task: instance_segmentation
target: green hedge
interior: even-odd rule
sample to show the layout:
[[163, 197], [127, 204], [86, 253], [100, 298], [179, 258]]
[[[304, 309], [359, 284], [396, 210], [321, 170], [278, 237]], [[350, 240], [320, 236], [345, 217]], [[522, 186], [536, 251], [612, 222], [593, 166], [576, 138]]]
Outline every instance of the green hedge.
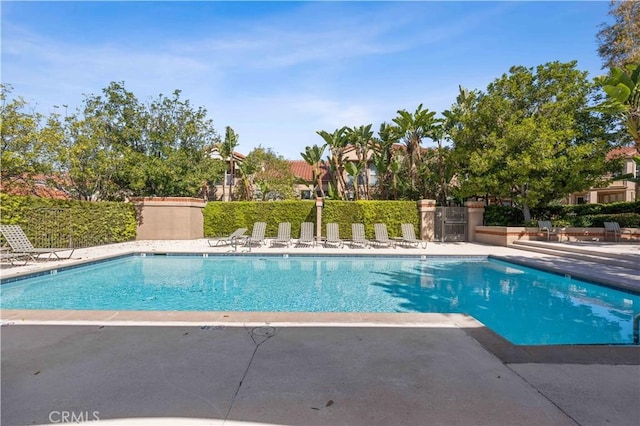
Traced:
[[640, 214], [640, 202], [616, 202], [618, 203], [596, 204], [566, 205], [558, 205], [541, 208], [532, 209], [532, 217], [542, 220], [570, 220], [575, 217], [590, 215], [611, 215], [629, 213], [633, 213]]
[[520, 226], [524, 224], [524, 217], [522, 211], [514, 207], [498, 205], [485, 206], [484, 219], [484, 224], [487, 226]]
[[131, 203], [111, 202], [92, 202], [69, 200], [61, 200], [22, 196], [10, 196], [6, 194], [0, 194], [0, 205], [1, 223], [6, 224], [17, 224], [21, 226], [34, 245], [39, 245], [45, 247], [82, 247], [135, 240], [137, 227], [135, 206]]
[[640, 227], [640, 214], [634, 213], [622, 213], [620, 214], [608, 214], [588, 215], [576, 217], [575, 221], [573, 222], [572, 226], [583, 227], [604, 227], [604, 222], [618, 222], [621, 227], [632, 227], [636, 228]]
[[254, 222], [267, 222], [266, 234], [268, 237], [277, 235], [278, 223], [283, 222], [290, 222], [292, 226], [292, 238], [298, 238], [301, 222], [315, 222], [315, 201], [305, 200], [296, 201], [258, 202], [209, 202], [204, 209], [204, 237], [215, 237], [228, 235], [236, 229], [244, 226], [251, 232]]
[[554, 225], [559, 226], [590, 227], [602, 227], [604, 221], [616, 221], [623, 227], [640, 227], [640, 202], [618, 202], [620, 203], [569, 205], [558, 205], [532, 209], [532, 221], [525, 223], [521, 210], [513, 207], [496, 205], [485, 207], [484, 223], [488, 226], [537, 226], [537, 220], [551, 220]]
[[[316, 212], [315, 201], [299, 200], [297, 201], [258, 202], [208, 202], [204, 210], [204, 233], [206, 237], [211, 237], [228, 235], [236, 229], [242, 227], [247, 227], [250, 233], [255, 222], [262, 221], [267, 223], [266, 236], [271, 237], [277, 234], [278, 222], [290, 222], [292, 226], [292, 238], [298, 238], [301, 222], [316, 222]], [[351, 223], [364, 223], [367, 238], [374, 237], [374, 223], [387, 223], [390, 237], [400, 236], [400, 223], [412, 223], [418, 231], [419, 218], [416, 201], [344, 201], [326, 200], [323, 210], [323, 223], [322, 236], [326, 233], [324, 224], [334, 222], [338, 223], [341, 237], [346, 239], [351, 238]]]

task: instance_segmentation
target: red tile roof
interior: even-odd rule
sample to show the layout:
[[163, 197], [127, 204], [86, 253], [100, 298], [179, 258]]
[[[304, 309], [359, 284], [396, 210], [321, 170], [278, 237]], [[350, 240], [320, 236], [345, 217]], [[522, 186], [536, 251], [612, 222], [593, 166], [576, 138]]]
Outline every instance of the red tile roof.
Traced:
[[[313, 167], [303, 160], [289, 160], [290, 168], [293, 175], [297, 178], [301, 179], [305, 181], [311, 182], [313, 178]], [[322, 164], [320, 169], [321, 177], [322, 182], [328, 182], [329, 179], [327, 167]]]
[[18, 178], [14, 179], [4, 180], [0, 184], [0, 191], [9, 195], [30, 196], [35, 196], [43, 198], [58, 199], [64, 199], [68, 200], [73, 198], [65, 191], [47, 185], [46, 182], [47, 178], [41, 175], [37, 175], [30, 179], [23, 178], [25, 179]]
[[619, 158], [624, 157], [628, 158], [631, 157], [639, 155], [635, 147], [629, 146], [631, 147], [623, 147], [614, 149], [610, 151], [607, 155], [607, 159]]

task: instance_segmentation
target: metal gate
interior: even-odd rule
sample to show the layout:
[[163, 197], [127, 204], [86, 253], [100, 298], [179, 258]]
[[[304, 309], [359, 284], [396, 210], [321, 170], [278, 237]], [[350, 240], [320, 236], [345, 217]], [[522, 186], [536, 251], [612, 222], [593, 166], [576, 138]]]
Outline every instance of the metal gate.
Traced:
[[434, 224], [435, 240], [443, 242], [452, 241], [466, 241], [467, 229], [467, 216], [465, 207], [436, 207]]

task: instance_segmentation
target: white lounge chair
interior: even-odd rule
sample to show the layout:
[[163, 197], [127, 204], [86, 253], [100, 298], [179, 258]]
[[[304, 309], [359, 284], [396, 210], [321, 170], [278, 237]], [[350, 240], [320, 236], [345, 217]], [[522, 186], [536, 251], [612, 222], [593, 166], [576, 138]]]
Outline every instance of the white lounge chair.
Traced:
[[425, 249], [427, 245], [427, 241], [417, 239], [415, 234], [415, 230], [413, 224], [407, 223], [403, 223], [401, 226], [402, 238], [396, 239], [397, 243], [403, 246], [413, 247], [417, 248], [420, 244]]
[[388, 237], [388, 233], [386, 224], [382, 223], [375, 223], [374, 228], [375, 237], [371, 242], [378, 247], [386, 247], [395, 248], [396, 242]]
[[230, 236], [211, 239], [208, 240], [209, 246], [213, 247], [223, 245], [223, 246], [231, 244], [242, 238], [246, 232], [248, 228], [239, 228], [229, 235]]
[[370, 242], [366, 239], [365, 235], [365, 231], [364, 224], [360, 223], [352, 223], [352, 239], [350, 242], [350, 247], [358, 247], [365, 248], [370, 246]]
[[265, 240], [266, 224], [265, 222], [255, 222], [253, 226], [252, 232], [251, 236], [245, 238], [244, 245], [249, 247], [258, 246], [265, 244]]
[[[34, 247], [22, 229], [19, 225], [0, 225], [0, 231], [11, 248], [13, 254], [27, 254], [34, 260], [41, 260], [41, 256], [48, 255], [46, 260], [50, 260], [54, 255], [57, 260], [69, 259], [75, 250], [74, 248], [38, 248]], [[62, 257], [57, 253], [71, 251], [67, 257]]]
[[326, 238], [324, 242], [325, 247], [336, 247], [341, 248], [345, 245], [343, 241], [339, 236], [339, 227], [338, 223], [326, 223]]
[[271, 241], [271, 246], [275, 246], [280, 245], [288, 247], [291, 243], [291, 226], [290, 222], [280, 222], [278, 229], [278, 233], [275, 239]]
[[296, 247], [303, 246], [315, 246], [315, 238], [313, 234], [314, 228], [314, 224], [311, 222], [303, 222], [301, 225], [301, 230], [300, 237], [296, 243]]

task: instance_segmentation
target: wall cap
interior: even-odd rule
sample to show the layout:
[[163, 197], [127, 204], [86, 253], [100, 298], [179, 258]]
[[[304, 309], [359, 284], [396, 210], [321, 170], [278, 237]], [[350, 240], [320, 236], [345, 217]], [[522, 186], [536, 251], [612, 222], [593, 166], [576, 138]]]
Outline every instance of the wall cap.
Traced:
[[436, 200], [427, 199], [423, 199], [417, 201], [418, 210], [421, 212], [427, 211], [431, 211], [435, 210], [436, 204]]
[[485, 205], [484, 201], [467, 201], [463, 204], [466, 208], [470, 208], [483, 209], [484, 211]]
[[134, 204], [144, 206], [144, 205], [151, 206], [178, 206], [199, 207], [203, 207], [206, 205], [206, 201], [204, 199], [189, 197], [134, 197], [129, 200]]

